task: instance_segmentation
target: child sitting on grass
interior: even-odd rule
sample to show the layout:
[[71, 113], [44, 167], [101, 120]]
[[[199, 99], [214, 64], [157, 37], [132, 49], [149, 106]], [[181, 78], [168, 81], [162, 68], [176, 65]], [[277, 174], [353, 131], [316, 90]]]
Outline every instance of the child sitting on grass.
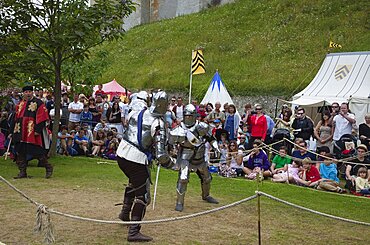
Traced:
[[300, 179], [298, 174], [301, 170], [302, 164], [301, 162], [293, 162], [290, 164], [288, 164], [284, 166], [283, 170], [280, 170], [280, 172], [273, 175], [272, 180], [274, 182], [283, 183], [287, 182], [295, 184], [297, 184], [297, 180]]
[[368, 180], [368, 173], [367, 168], [363, 167], [360, 167], [358, 171], [357, 176], [355, 180], [356, 186], [356, 192], [366, 196], [370, 195], [370, 188]]
[[320, 174], [318, 170], [315, 166], [312, 161], [309, 157], [307, 157], [302, 160], [303, 171], [299, 180], [298, 178], [298, 184], [301, 185], [309, 187], [317, 187], [321, 180], [321, 178]]
[[319, 166], [319, 171], [322, 178], [317, 188], [319, 190], [323, 190], [341, 193], [345, 192], [346, 191], [339, 187], [339, 178], [336, 176], [338, 175], [337, 166], [333, 161], [333, 155], [329, 153], [324, 153], [323, 161]]
[[278, 173], [287, 171], [286, 165], [287, 167], [291, 162], [291, 157], [290, 159], [287, 155], [288, 150], [286, 146], [281, 146], [279, 150], [279, 154], [274, 157], [272, 161], [271, 170], [271, 171], [273, 175]]

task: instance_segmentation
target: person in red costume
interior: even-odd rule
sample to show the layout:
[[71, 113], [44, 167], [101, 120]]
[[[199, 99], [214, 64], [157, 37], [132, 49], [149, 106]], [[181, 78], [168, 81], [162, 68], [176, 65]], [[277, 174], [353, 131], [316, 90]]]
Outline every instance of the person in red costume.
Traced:
[[23, 89], [23, 99], [16, 107], [16, 112], [13, 120], [11, 126], [12, 137], [16, 152], [16, 163], [19, 169], [19, 174], [14, 178], [27, 178], [27, 156], [31, 156], [34, 158], [39, 160], [40, 165], [45, 166], [46, 170], [45, 178], [51, 178], [53, 171], [53, 166], [48, 162], [47, 155], [50, 144], [50, 140], [46, 125], [49, 119], [48, 111], [44, 103], [33, 95], [33, 86], [25, 86]]

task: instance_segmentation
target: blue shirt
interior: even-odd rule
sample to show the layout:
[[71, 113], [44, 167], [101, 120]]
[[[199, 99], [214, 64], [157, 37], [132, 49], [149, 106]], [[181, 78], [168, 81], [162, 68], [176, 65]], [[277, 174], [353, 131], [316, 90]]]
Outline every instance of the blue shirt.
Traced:
[[339, 183], [339, 178], [337, 176], [337, 168], [336, 164], [332, 163], [330, 165], [326, 165], [323, 163], [321, 163], [319, 169], [321, 177], [323, 178], [332, 180], [338, 183]]
[[308, 157], [312, 160], [316, 160], [316, 155], [315, 155], [312, 153], [307, 151], [305, 154], [301, 155], [301, 152], [299, 150], [295, 150], [292, 155], [295, 158], [303, 159], [307, 157]]
[[264, 170], [268, 170], [269, 169], [271, 164], [270, 163], [266, 154], [261, 150], [260, 150], [258, 154], [252, 157], [252, 155], [248, 160], [247, 167], [250, 169], [254, 169], [255, 167], [259, 167]]

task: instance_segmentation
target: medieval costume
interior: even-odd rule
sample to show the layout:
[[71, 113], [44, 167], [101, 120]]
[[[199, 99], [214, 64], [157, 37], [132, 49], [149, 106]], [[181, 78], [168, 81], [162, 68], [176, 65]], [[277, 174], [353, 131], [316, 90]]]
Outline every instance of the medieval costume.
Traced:
[[39, 160], [39, 164], [46, 167], [46, 178], [50, 178], [53, 171], [52, 165], [48, 163], [47, 155], [50, 145], [50, 140], [46, 124], [49, 120], [48, 111], [44, 103], [39, 99], [33, 96], [33, 90], [32, 86], [25, 86], [23, 89], [24, 94], [24, 99], [16, 106], [16, 110], [11, 130], [16, 153], [16, 163], [20, 171], [18, 175], [14, 178], [27, 178], [27, 158], [31, 156], [34, 158]]

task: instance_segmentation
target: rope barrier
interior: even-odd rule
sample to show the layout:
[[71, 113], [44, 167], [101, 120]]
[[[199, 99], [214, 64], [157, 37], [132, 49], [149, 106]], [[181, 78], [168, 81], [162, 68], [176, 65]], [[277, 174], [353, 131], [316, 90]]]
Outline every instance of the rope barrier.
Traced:
[[[300, 206], [278, 198], [263, 192], [257, 190], [255, 195], [240, 200], [217, 208], [187, 215], [177, 217], [173, 217], [154, 220], [138, 221], [129, 221], [125, 222], [121, 221], [114, 221], [104, 220], [82, 217], [70, 214], [60, 212], [49, 208], [45, 204], [40, 204], [29, 197], [1, 176], [0, 175], [0, 180], [2, 181], [25, 198], [32, 203], [37, 206], [36, 222], [35, 231], [39, 232], [44, 231], [44, 242], [49, 243], [55, 242], [55, 238], [53, 234], [53, 227], [50, 216], [51, 213], [62, 216], [82, 221], [87, 221], [99, 223], [110, 224], [121, 224], [125, 225], [136, 224], [149, 224], [160, 223], [183, 220], [192, 218], [212, 213], [229, 208], [254, 199], [260, 196], [265, 196], [275, 201], [277, 201], [293, 207], [297, 208], [326, 217], [338, 220], [360, 225], [370, 226], [370, 223], [348, 219], [324, 213]], [[44, 225], [42, 214], [46, 214], [46, 224]]]
[[289, 202], [278, 198], [263, 192], [256, 192], [256, 194], [264, 196], [278, 202], [280, 202], [293, 207], [307, 211], [315, 214], [330, 218], [342, 221], [360, 225], [370, 226], [370, 223], [359, 221], [348, 219], [332, 215], [324, 213], [317, 211], [295, 204]]

